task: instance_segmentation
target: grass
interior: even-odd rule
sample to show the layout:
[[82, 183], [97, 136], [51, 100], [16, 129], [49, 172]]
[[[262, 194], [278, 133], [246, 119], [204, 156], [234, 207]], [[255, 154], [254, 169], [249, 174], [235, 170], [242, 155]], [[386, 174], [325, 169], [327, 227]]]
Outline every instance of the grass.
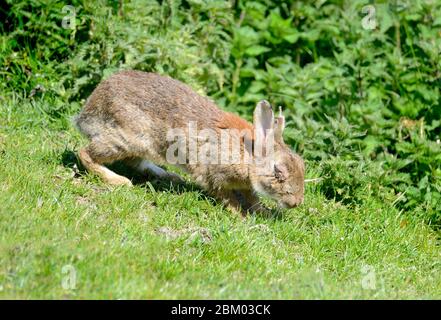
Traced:
[[[110, 188], [94, 176], [76, 170], [74, 153], [85, 141], [68, 123], [68, 116], [53, 121], [43, 114], [44, 107], [36, 103], [1, 103], [0, 114], [0, 298], [5, 299], [87, 299], [129, 299], [133, 298], [152, 299], [206, 299], [360, 299], [369, 298], [388, 299], [441, 298], [441, 264], [438, 233], [410, 213], [402, 213], [391, 203], [383, 203], [369, 196], [360, 204], [346, 206], [324, 196], [316, 184], [307, 185], [305, 205], [271, 218], [252, 216], [241, 219], [217, 204], [194, 185], [175, 187], [154, 182], [137, 184], [132, 188], [122, 187]], [[76, 271], [76, 281], [70, 288], [62, 285], [69, 278], [65, 271], [66, 266]], [[308, 164], [307, 178], [313, 178], [314, 164]]]

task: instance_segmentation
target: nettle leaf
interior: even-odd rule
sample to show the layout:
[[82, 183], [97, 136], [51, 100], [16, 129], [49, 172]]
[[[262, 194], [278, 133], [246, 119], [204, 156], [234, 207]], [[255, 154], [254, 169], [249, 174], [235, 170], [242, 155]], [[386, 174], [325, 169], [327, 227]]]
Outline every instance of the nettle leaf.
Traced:
[[267, 62], [276, 67], [286, 66], [290, 68], [294, 67], [294, 65], [290, 56], [284, 55], [286, 56], [275, 56], [268, 59]]
[[428, 187], [429, 185], [429, 178], [427, 175], [423, 177], [418, 183], [419, 190], [420, 189], [424, 189]]
[[320, 37], [320, 30], [316, 29], [311, 29], [311, 30], [304, 32], [303, 31], [300, 35], [301, 38], [310, 42], [316, 42]]
[[321, 20], [316, 20], [313, 24], [310, 29], [316, 29], [320, 31], [323, 36], [328, 37], [338, 37], [342, 31], [338, 21], [334, 19], [319, 19]]
[[298, 40], [300, 36], [300, 33], [296, 31], [291, 34], [290, 34], [283, 36], [283, 39], [292, 44], [296, 43]]
[[259, 45], [254, 45], [246, 49], [245, 54], [252, 57], [260, 55], [266, 52], [271, 51], [271, 49], [267, 47]]
[[414, 91], [420, 93], [427, 100], [434, 100], [434, 101], [438, 100], [440, 94], [439, 93], [439, 88], [432, 88], [434, 87], [423, 83], [419, 83], [412, 86], [409, 86], [409, 91]]
[[388, 31], [394, 24], [394, 19], [392, 15], [390, 13], [385, 6], [381, 6], [381, 9], [377, 11], [379, 12], [376, 14], [378, 14], [380, 23], [380, 29], [381, 33], [384, 33]]
[[234, 28], [233, 47], [231, 52], [234, 58], [240, 58], [245, 55], [248, 49], [253, 46], [258, 45], [260, 36], [254, 29], [248, 26], [242, 26], [244, 27]]
[[268, 18], [269, 20], [268, 31], [269, 32], [265, 34], [268, 41], [274, 44], [281, 44], [284, 40], [292, 44], [296, 42], [299, 37], [299, 33], [292, 24], [292, 18], [284, 19], [280, 16], [278, 9], [272, 11]]
[[267, 84], [261, 81], [253, 81], [251, 85], [248, 90], [252, 93], [257, 93], [264, 90], [267, 86]]
[[433, 22], [433, 26], [441, 26], [441, 16], [436, 16], [438, 17], [435, 17]]
[[240, 73], [239, 74], [241, 78], [254, 78], [256, 73], [255, 69], [251, 68], [250, 68], [245, 67], [240, 69]]
[[259, 25], [258, 21], [262, 21], [265, 20], [265, 15], [267, 8], [267, 6], [263, 4], [256, 1], [247, 1], [246, 0], [245, 5], [246, 18], [250, 20], [250, 22], [256, 23], [257, 21], [257, 25]]
[[242, 26], [244, 27], [236, 28], [234, 29], [235, 37], [236, 38], [242, 43], [246, 45], [253, 44], [259, 41], [259, 34], [252, 28], [248, 26]]

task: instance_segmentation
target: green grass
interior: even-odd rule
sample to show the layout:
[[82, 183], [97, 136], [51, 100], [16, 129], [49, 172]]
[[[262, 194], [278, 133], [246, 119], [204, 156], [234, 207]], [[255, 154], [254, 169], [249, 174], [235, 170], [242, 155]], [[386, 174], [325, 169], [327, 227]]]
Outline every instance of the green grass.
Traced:
[[[355, 298], [441, 298], [441, 132], [440, 49], [441, 3], [434, 1], [404, 1], [399, 7], [375, 1], [377, 30], [364, 30], [362, 25], [364, 1], [282, 1], [260, 0], [217, 1], [71, 0], [76, 10], [76, 30], [62, 28], [63, 3], [46, 0], [7, 0], [5, 9], [0, 11], [0, 191], [0, 298]], [[276, 106], [283, 106], [287, 122], [284, 140], [302, 155], [307, 163], [307, 178], [323, 178], [317, 183], [307, 185], [305, 205], [270, 218], [252, 216], [242, 219], [226, 210], [189, 181], [185, 186], [174, 187], [157, 181], [138, 183], [132, 188], [111, 188], [82, 170], [74, 154], [86, 141], [71, 127], [69, 118], [76, 113], [97, 84], [112, 73], [127, 68], [171, 75], [214, 99], [218, 105], [250, 119], [257, 100], [266, 99]], [[76, 271], [75, 288], [65, 286], [71, 279], [65, 271]]]
[[[194, 186], [172, 188], [155, 182], [140, 184], [133, 187], [110, 188], [92, 175], [74, 170], [74, 153], [85, 141], [74, 129], [67, 125], [67, 117], [54, 121], [42, 115], [39, 104], [11, 104], [0, 105], [0, 298], [111, 299], [143, 298], [152, 299], [166, 298], [291, 299], [430, 298], [441, 298], [441, 260], [438, 233], [410, 212], [401, 212], [391, 203], [385, 203], [367, 196], [362, 203], [346, 206], [324, 196], [317, 185], [307, 185], [304, 205], [296, 209], [287, 210], [272, 218], [253, 216], [242, 219], [226, 210]], [[63, 289], [62, 282], [67, 276], [61, 270], [70, 264], [77, 273], [75, 288]], [[311, 178], [316, 168], [309, 163], [307, 177]], [[370, 279], [368, 287], [361, 285]]]

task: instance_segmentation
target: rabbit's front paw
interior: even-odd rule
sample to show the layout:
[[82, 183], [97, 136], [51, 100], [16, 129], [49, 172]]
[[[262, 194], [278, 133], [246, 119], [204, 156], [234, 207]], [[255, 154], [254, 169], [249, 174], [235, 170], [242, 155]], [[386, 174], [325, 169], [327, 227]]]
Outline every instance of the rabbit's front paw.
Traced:
[[254, 213], [261, 215], [265, 217], [269, 217], [272, 216], [272, 210], [264, 205], [260, 203], [258, 203], [251, 207], [250, 206], [249, 212], [250, 210], [253, 214]]
[[181, 184], [179, 183], [184, 183], [184, 179], [182, 177], [175, 173], [171, 172], [167, 172], [167, 174], [166, 179], [167, 179], [174, 183]]

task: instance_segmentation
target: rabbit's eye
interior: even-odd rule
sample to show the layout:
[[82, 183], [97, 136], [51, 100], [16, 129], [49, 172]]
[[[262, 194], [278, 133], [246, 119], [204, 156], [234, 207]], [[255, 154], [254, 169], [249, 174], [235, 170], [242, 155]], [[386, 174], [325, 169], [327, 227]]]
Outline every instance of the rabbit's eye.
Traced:
[[283, 182], [284, 180], [284, 178], [277, 173], [275, 173], [275, 177], [279, 182]]
[[274, 175], [276, 179], [280, 182], [284, 182], [286, 180], [287, 176], [286, 168], [282, 167], [283, 166], [274, 165]]

